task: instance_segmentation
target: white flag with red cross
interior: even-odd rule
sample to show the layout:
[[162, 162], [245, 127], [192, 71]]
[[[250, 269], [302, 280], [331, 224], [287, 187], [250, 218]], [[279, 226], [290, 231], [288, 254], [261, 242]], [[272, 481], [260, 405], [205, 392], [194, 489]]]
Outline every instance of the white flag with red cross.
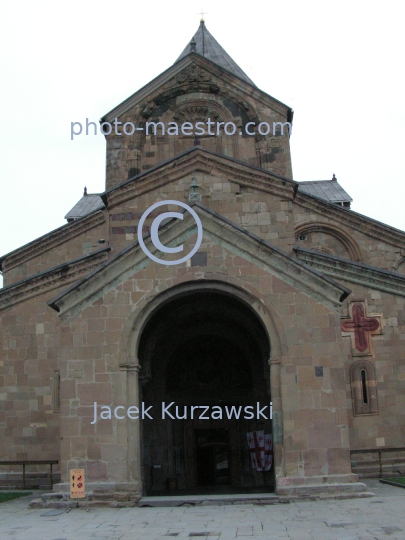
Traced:
[[265, 461], [263, 467], [265, 471], [269, 471], [271, 469], [273, 458], [273, 447], [272, 434], [265, 434], [264, 436], [265, 452]]
[[265, 434], [263, 430], [252, 432], [247, 433], [247, 440], [251, 458], [252, 468], [257, 470], [259, 472], [270, 470], [272, 465], [272, 434]]

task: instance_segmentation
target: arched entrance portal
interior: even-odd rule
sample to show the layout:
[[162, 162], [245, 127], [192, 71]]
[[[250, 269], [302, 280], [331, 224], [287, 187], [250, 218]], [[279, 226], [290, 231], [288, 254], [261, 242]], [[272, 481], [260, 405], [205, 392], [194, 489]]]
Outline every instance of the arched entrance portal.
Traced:
[[[153, 406], [153, 420], [144, 420], [142, 424], [142, 442], [143, 483], [147, 494], [155, 494], [168, 492], [189, 493], [274, 492], [273, 466], [267, 473], [253, 469], [246, 433], [258, 431], [271, 432], [270, 407], [270, 373], [269, 369], [270, 343], [262, 322], [249, 306], [234, 296], [218, 291], [197, 290], [174, 298], [157, 308], [147, 322], [141, 334], [138, 352], [140, 364], [141, 401]], [[261, 409], [266, 406], [261, 415], [256, 412], [258, 402]], [[163, 401], [167, 412], [162, 411]]]

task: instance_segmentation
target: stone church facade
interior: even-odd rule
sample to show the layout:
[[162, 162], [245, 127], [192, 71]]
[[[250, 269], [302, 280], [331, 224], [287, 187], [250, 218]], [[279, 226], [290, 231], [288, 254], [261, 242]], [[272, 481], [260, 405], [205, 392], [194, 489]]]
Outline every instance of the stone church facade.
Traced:
[[[139, 129], [129, 136], [107, 135], [106, 190], [103, 194], [85, 194], [67, 216], [65, 225], [0, 258], [5, 287], [0, 290], [1, 359], [0, 460], [60, 460], [61, 483], [56, 489], [67, 489], [67, 464], [73, 456], [86, 460], [88, 489], [101, 488], [123, 504], [134, 504], [142, 495], [163, 493], [171, 481], [172, 492], [191, 493], [215, 485], [226, 491], [263, 490], [289, 497], [313, 494], [361, 495], [365, 488], [351, 468], [350, 450], [404, 447], [405, 431], [405, 233], [351, 211], [350, 198], [335, 180], [301, 183], [293, 181], [288, 132], [247, 136], [246, 123], [292, 123], [292, 109], [256, 87], [205, 28], [203, 20], [194, 38], [172, 66], [105, 116], [101, 122], [129, 122], [144, 128], [147, 122], [232, 122], [238, 127], [236, 135], [200, 136], [148, 134]], [[192, 206], [202, 222], [203, 239], [197, 253], [185, 263], [164, 265], [150, 261], [137, 242], [137, 225], [145, 210], [158, 201], [176, 200]], [[272, 418], [246, 419], [161, 418], [161, 403], [175, 402], [181, 412], [194, 406], [273, 406]], [[245, 434], [259, 429], [273, 434], [274, 462], [270, 472], [252, 470]], [[158, 235], [163, 245], [183, 246], [187, 254], [196, 243], [196, 222], [187, 211], [183, 220], [171, 219], [162, 226]], [[117, 415], [94, 422], [94, 403], [117, 410]], [[142, 407], [142, 403], [153, 411], [152, 419], [125, 414], [129, 407]], [[228, 463], [222, 477], [212, 464], [214, 449]], [[152, 253], [159, 254], [147, 234], [145, 244]], [[145, 223], [147, 231], [157, 214], [152, 212]], [[168, 205], [164, 211], [178, 211], [178, 207]]]

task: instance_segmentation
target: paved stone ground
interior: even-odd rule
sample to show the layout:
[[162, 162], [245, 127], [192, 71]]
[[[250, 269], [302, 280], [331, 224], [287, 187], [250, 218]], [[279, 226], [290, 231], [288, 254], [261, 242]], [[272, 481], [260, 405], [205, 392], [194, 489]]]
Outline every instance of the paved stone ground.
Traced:
[[166, 508], [92, 509], [88, 512], [78, 509], [68, 512], [57, 510], [31, 510], [26, 507], [30, 499], [26, 497], [0, 504], [0, 539], [29, 540], [167, 540], [171, 538], [199, 540], [199, 538], [210, 540], [251, 540], [256, 537], [265, 540], [374, 540], [405, 539], [405, 490], [370, 480], [366, 485], [376, 494], [374, 498], [304, 502], [265, 506], [255, 504]]

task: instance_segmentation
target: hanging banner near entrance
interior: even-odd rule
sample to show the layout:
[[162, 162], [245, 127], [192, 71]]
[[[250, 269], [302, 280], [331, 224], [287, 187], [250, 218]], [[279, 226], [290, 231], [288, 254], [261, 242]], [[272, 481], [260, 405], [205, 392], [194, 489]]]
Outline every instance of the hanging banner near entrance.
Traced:
[[253, 432], [247, 433], [247, 438], [250, 451], [252, 466], [255, 469], [260, 472], [263, 471], [263, 467], [262, 467], [264, 455], [264, 431]]
[[265, 434], [263, 430], [252, 432], [247, 433], [247, 440], [250, 452], [252, 468], [257, 470], [258, 472], [269, 471], [272, 465], [272, 434]]
[[247, 435], [247, 441], [250, 453], [252, 468], [256, 469], [256, 461], [254, 452], [255, 450], [253, 435], [253, 433], [251, 432], [249, 432], [245, 435]]
[[265, 453], [264, 471], [268, 471], [271, 469], [273, 458], [273, 445], [272, 434], [264, 434]]
[[257, 449], [256, 453], [257, 457], [257, 471], [261, 471], [265, 470], [263, 469], [265, 458], [264, 430], [253, 432], [254, 442], [255, 440], [255, 445]]

